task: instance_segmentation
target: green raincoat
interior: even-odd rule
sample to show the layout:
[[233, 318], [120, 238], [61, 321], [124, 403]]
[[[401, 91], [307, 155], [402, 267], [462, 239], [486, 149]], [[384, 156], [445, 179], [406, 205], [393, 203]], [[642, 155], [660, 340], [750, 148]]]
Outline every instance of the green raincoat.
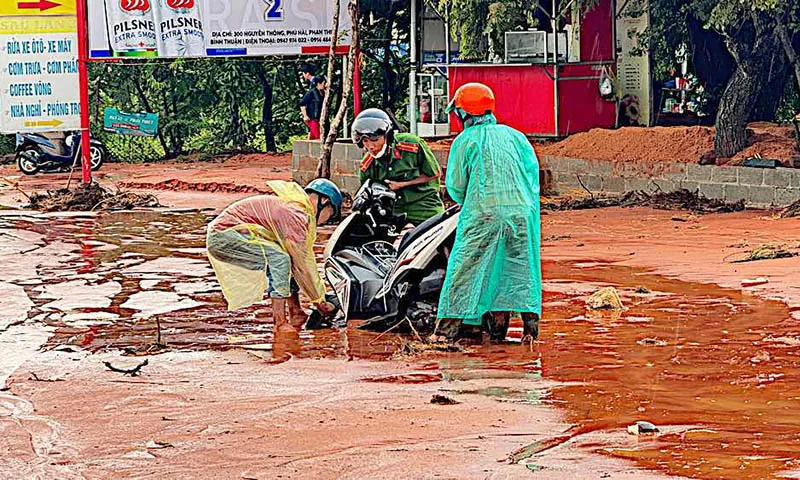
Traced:
[[484, 314], [488, 312], [529, 312], [541, 315], [539, 165], [532, 146], [523, 134], [507, 126], [499, 125], [492, 113], [467, 120], [464, 131], [454, 141], [450, 151], [446, 175], [446, 186], [450, 197], [462, 206], [453, 250], [450, 255], [445, 283], [441, 294], [438, 317], [445, 319], [462, 319], [465, 324], [480, 325]]

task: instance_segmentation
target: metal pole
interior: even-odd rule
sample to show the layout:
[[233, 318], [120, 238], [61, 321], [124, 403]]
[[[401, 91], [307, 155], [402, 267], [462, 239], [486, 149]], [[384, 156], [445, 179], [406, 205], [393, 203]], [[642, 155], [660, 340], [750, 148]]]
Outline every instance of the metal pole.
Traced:
[[450, 51], [451, 47], [450, 40], [450, 5], [448, 1], [445, 6], [444, 30], [445, 32], [445, 65], [449, 65], [450, 61]]
[[557, 138], [559, 135], [560, 110], [559, 93], [559, 76], [558, 53], [558, 20], [556, 17], [556, 0], [552, 0], [552, 9], [551, 26], [553, 37], [553, 49], [554, 87], [554, 122], [555, 126], [554, 133]]
[[[343, 59], [342, 70], [342, 85], [345, 86], [348, 72], [349, 64], [349, 55], [345, 55], [341, 58]], [[343, 134], [341, 138], [347, 138], [349, 135], [349, 129], [347, 117], [347, 105], [345, 105], [345, 113], [342, 124]]]
[[[361, 52], [360, 45], [358, 44], [352, 46], [355, 48], [355, 60], [353, 76], [353, 94], [354, 116], [357, 116], [361, 112], [362, 108], [361, 72]], [[360, 13], [356, 4], [356, 19], [360, 19]], [[349, 133], [345, 130], [345, 138]]]
[[410, 133], [417, 135], [417, 130], [416, 112], [417, 110], [416, 86], [417, 40], [417, 0], [411, 0], [410, 11], [410, 62], [409, 85], [409, 111]]
[[90, 127], [88, 61], [88, 53], [87, 10], [85, 0], [78, 0], [76, 5], [78, 44], [78, 60], [80, 99], [81, 131], [81, 155], [82, 177], [84, 184], [89, 184], [92, 182], [91, 173]]

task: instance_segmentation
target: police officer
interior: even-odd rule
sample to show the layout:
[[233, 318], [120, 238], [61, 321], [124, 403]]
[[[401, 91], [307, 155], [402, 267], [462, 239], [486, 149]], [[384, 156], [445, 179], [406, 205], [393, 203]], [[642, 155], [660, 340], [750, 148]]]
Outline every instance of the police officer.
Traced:
[[438, 163], [430, 149], [424, 141], [415, 135], [407, 133], [395, 133], [392, 120], [383, 110], [373, 108], [362, 111], [355, 119], [352, 130], [352, 141], [365, 150], [366, 154], [360, 165], [360, 176], [362, 184], [368, 179], [385, 182], [390, 188], [398, 193], [398, 199], [394, 209], [396, 214], [406, 214], [408, 222], [417, 225], [445, 210], [440, 194], [440, 184], [441, 170]]

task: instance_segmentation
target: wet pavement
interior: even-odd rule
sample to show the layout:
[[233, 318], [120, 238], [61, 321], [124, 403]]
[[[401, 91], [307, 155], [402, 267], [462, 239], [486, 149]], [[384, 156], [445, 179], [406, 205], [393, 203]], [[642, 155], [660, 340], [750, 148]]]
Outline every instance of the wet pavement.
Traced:
[[[365, 382], [410, 385], [442, 382], [445, 393], [464, 400], [475, 396], [521, 406], [556, 406], [573, 427], [540, 442], [536, 455], [567, 445], [634, 462], [639, 466], [675, 475], [704, 478], [769, 478], [796, 467], [800, 457], [800, 417], [794, 413], [800, 399], [798, 350], [800, 330], [784, 304], [760, 299], [732, 290], [669, 279], [595, 261], [544, 264], [545, 313], [541, 340], [531, 348], [466, 342], [467, 353], [429, 354], [412, 358], [397, 358], [395, 353], [407, 337], [363, 332], [353, 325], [342, 331], [282, 332], [274, 339], [268, 306], [256, 306], [240, 312], [228, 312], [203, 251], [208, 212], [144, 212], [91, 215], [38, 215], [16, 212], [0, 213], [0, 259], [4, 270], [0, 286], [0, 389], [9, 375], [39, 351], [68, 348], [94, 353], [121, 350], [132, 356], [146, 353], [159, 337], [173, 350], [227, 350], [243, 348], [268, 361], [318, 358], [402, 362], [412, 366], [411, 372], [364, 378]], [[624, 312], [587, 313], [583, 303], [587, 295], [608, 284], [618, 288], [627, 308]], [[634, 437], [625, 428], [639, 420], [651, 421], [662, 431], [656, 436]], [[21, 398], [5, 394], [0, 405], [27, 405]], [[481, 388], [460, 388], [460, 382], [482, 379]], [[545, 379], [548, 386], [521, 387]]]

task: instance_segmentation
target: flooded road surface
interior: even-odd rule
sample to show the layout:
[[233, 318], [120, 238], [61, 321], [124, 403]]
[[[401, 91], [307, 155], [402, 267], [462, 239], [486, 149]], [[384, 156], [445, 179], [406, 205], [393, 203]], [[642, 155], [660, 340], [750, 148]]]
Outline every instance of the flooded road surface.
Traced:
[[[544, 273], [550, 284], [559, 283], [567, 289], [548, 295], [546, 341], [540, 347], [543, 375], [563, 382], [576, 382], [552, 391], [548, 400], [567, 409], [569, 421], [579, 427], [580, 432], [623, 428], [639, 420], [649, 420], [667, 431], [656, 438], [644, 438], [632, 446], [597, 445], [593, 448], [606, 454], [632, 459], [642, 465], [676, 474], [706, 478], [771, 478], [780, 470], [796, 468], [800, 459], [800, 386], [797, 381], [800, 370], [800, 327], [782, 303], [764, 301], [735, 291], [671, 280], [613, 267], [579, 269], [549, 264]], [[628, 287], [623, 296], [629, 309], [621, 314], [587, 314], [579, 301], [570, 295], [570, 284], [575, 281], [604, 282]], [[632, 286], [645, 285], [652, 294], [635, 294]], [[668, 426], [685, 426], [670, 432]]]
[[[631, 460], [639, 466], [675, 475], [703, 478], [770, 478], [799, 466], [800, 452], [800, 387], [796, 386], [800, 370], [800, 326], [791, 320], [786, 306], [712, 286], [687, 283], [599, 263], [545, 264], [545, 313], [540, 341], [532, 349], [515, 345], [468, 344], [466, 353], [431, 354], [399, 359], [394, 355], [405, 337], [360, 331], [352, 325], [343, 331], [281, 332], [274, 339], [268, 306], [256, 306], [240, 312], [228, 312], [204, 252], [206, 213], [145, 213], [51, 216], [12, 213], [0, 215], [0, 260], [3, 264], [0, 328], [0, 384], [44, 343], [44, 349], [70, 348], [92, 352], [121, 349], [131, 356], [151, 352], [159, 337], [173, 350], [245, 349], [269, 361], [308, 358], [387, 360], [414, 365], [412, 373], [366, 378], [366, 382], [409, 385], [442, 382], [457, 399], [475, 395], [522, 406], [548, 404], [559, 408], [573, 427], [531, 448], [532, 456], [568, 444], [613, 457]], [[588, 295], [605, 285], [617, 286], [628, 309], [622, 313], [587, 313], [583, 302]], [[658, 435], [643, 437], [628, 435], [625, 428], [639, 420], [651, 421], [661, 430]], [[522, 380], [549, 379], [558, 385], [547, 389], [524, 389]], [[477, 378], [490, 380], [488, 386], [477, 389], [459, 389], [458, 382]], [[7, 395], [6, 405], [18, 405], [21, 400]]]

